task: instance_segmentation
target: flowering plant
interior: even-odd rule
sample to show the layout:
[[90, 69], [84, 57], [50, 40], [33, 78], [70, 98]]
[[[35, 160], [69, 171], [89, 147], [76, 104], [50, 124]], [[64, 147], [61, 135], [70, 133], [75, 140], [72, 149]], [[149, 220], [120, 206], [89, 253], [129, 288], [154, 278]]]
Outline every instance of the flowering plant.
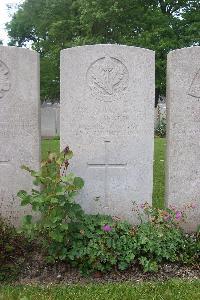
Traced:
[[113, 228], [109, 225], [107, 224], [102, 227], [103, 231], [108, 232], [110, 232], [112, 229]]
[[136, 244], [135, 233], [132, 229], [132, 226], [126, 222], [115, 219], [109, 216], [99, 215], [85, 215], [83, 220], [79, 224], [79, 231], [75, 230], [70, 233], [70, 241], [68, 249], [68, 257], [74, 266], [78, 266], [82, 273], [89, 273], [93, 271], [100, 271], [102, 272], [109, 271], [114, 267], [120, 270], [124, 270], [129, 267], [132, 262], [134, 261], [136, 253]]
[[169, 206], [169, 208], [161, 209], [154, 207], [151, 206], [146, 202], [139, 206], [134, 203], [135, 207], [133, 210], [137, 213], [141, 223], [145, 222], [145, 220], [151, 223], [171, 223], [179, 225], [181, 223], [185, 222], [185, 221], [187, 217], [187, 210], [191, 209], [195, 209], [196, 205], [195, 203], [187, 204], [189, 205], [184, 205], [181, 209], [176, 207], [177, 206]]
[[109, 271], [113, 268], [121, 270], [125, 270], [134, 263], [138, 262], [142, 266], [144, 271], [156, 271], [160, 263], [164, 261], [175, 262], [192, 262], [197, 260], [198, 254], [198, 243], [185, 234], [178, 225], [186, 219], [186, 210], [189, 208], [196, 208], [194, 204], [187, 206], [182, 210], [172, 207], [163, 210], [152, 207], [145, 203], [140, 206], [135, 208], [141, 221], [140, 225], [134, 227], [123, 220], [116, 217], [101, 215], [87, 215], [82, 209], [79, 204], [74, 201], [76, 195], [80, 191], [84, 184], [83, 180], [72, 173], [68, 172], [69, 161], [73, 155], [72, 151], [67, 147], [59, 154], [50, 153], [48, 159], [42, 162], [41, 171], [36, 172], [26, 167], [22, 167], [34, 177], [34, 184], [42, 186], [41, 189], [33, 189], [30, 194], [25, 191], [19, 191], [18, 196], [21, 200], [21, 205], [31, 205], [33, 210], [40, 213], [40, 218], [36, 219], [29, 215], [25, 217], [23, 224], [23, 230], [30, 239], [34, 239], [37, 243], [41, 245], [49, 262], [53, 262], [61, 260], [69, 262], [72, 266], [76, 266], [85, 274], [96, 271], [104, 272]]
[[147, 203], [143, 203], [139, 208], [136, 204], [135, 209], [142, 224], [138, 226], [136, 235], [138, 248], [138, 260], [145, 271], [158, 271], [158, 265], [163, 261], [177, 262], [177, 261], [186, 263], [194, 261], [198, 255], [196, 249], [197, 244], [195, 240], [186, 235], [180, 227], [180, 223], [185, 221], [187, 209], [195, 209], [195, 204], [184, 206], [182, 210], [178, 209], [173, 206], [163, 210], [158, 208], [152, 207]]

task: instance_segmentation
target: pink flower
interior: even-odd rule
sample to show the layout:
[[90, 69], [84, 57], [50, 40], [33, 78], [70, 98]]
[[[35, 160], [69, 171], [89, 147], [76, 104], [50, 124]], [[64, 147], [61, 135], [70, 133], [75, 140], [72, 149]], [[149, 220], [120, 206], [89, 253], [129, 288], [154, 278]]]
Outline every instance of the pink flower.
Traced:
[[107, 224], [103, 226], [102, 229], [106, 232], [110, 232], [112, 230], [111, 226], [110, 226]]
[[191, 206], [194, 210], [197, 206], [196, 203], [192, 203]]
[[166, 217], [165, 215], [163, 219], [165, 220], [163, 221], [168, 221], [172, 218], [171, 217], [170, 215], [166, 215]]
[[176, 207], [174, 205], [170, 205], [170, 209], [174, 211], [176, 211]]
[[182, 217], [182, 213], [180, 211], [176, 211], [176, 215], [175, 216], [176, 220], [178, 220]]
[[147, 202], [146, 202], [140, 205], [141, 210], [142, 209], [148, 208], [149, 206]]

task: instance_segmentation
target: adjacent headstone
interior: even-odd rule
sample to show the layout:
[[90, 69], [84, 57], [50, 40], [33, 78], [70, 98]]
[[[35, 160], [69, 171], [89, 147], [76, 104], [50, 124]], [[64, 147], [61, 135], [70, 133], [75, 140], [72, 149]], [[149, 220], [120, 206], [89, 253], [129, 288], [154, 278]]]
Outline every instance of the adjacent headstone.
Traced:
[[194, 230], [200, 222], [200, 134], [200, 47], [191, 47], [170, 52], [168, 56], [167, 85], [167, 143], [166, 188], [166, 201], [168, 206], [172, 205], [181, 209], [185, 206], [196, 205], [196, 208], [189, 213], [185, 227], [188, 230]]
[[[24, 208], [20, 208], [20, 202], [16, 195], [19, 189], [30, 190], [32, 186], [32, 178], [25, 171], [21, 170], [20, 165], [26, 165], [35, 169], [39, 169], [40, 159], [40, 133], [39, 129], [40, 125], [39, 114], [40, 109], [39, 96], [39, 57], [36, 52], [25, 49], [13, 47], [6, 47], [0, 46], [0, 215], [5, 218], [8, 218], [11, 223], [17, 226], [20, 222], [20, 218], [25, 212]], [[31, 211], [26, 209], [26, 213]]]
[[146, 49], [117, 45], [91, 45], [63, 50], [61, 54], [61, 149], [69, 145], [75, 155], [71, 163], [71, 171], [84, 178], [85, 186], [78, 200], [84, 209], [90, 213], [102, 213], [117, 216], [135, 222], [137, 218], [132, 210], [134, 201], [139, 205], [145, 202], [151, 204], [152, 198], [153, 166], [154, 104], [154, 52]]

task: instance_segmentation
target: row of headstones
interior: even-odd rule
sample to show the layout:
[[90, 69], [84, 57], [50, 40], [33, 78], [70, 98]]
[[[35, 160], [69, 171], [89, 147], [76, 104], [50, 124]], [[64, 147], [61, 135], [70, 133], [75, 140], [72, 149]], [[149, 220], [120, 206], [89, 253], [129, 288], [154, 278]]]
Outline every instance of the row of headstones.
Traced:
[[[133, 210], [133, 201], [140, 205], [145, 202], [152, 203], [153, 170], [154, 124], [155, 59], [153, 51], [140, 48], [117, 45], [92, 45], [63, 50], [61, 54], [61, 149], [69, 144], [75, 155], [71, 164], [72, 171], [85, 179], [85, 186], [78, 199], [80, 203], [87, 212], [109, 214], [126, 219], [132, 223], [136, 222], [137, 217]], [[24, 164], [39, 170], [40, 160], [40, 129], [39, 72], [39, 55], [33, 51], [20, 48], [0, 46], [0, 213], [5, 217], [10, 218], [13, 224], [18, 225], [20, 218], [25, 212], [20, 206], [19, 199], [15, 196], [19, 189], [31, 190], [31, 178], [19, 167]], [[167, 88], [168, 129], [166, 175], [166, 205], [174, 205], [180, 209], [185, 204], [189, 205], [195, 202], [197, 206], [194, 212], [190, 214], [187, 223], [187, 230], [195, 229], [199, 221], [200, 213], [199, 203], [200, 191], [200, 53], [200, 46], [173, 51], [168, 55]]]

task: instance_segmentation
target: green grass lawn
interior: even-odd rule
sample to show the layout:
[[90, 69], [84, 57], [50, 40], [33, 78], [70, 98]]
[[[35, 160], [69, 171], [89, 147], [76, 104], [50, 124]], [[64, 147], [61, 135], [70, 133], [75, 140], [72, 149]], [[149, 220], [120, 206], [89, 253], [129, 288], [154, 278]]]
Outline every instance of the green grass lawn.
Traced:
[[[154, 155], [154, 178], [153, 199], [153, 204], [154, 206], [162, 208], [164, 205], [164, 164], [165, 148], [166, 140], [162, 138], [155, 138]], [[43, 140], [42, 143], [42, 157], [43, 159], [47, 157], [48, 153], [48, 151], [53, 152], [58, 152], [59, 150], [59, 140], [51, 139], [53, 140]]]
[[157, 207], [162, 208], [164, 207], [164, 203], [165, 183], [165, 153], [166, 139], [162, 138], [155, 138], [154, 147], [154, 176], [153, 195], [153, 205]]
[[0, 287], [0, 299], [3, 300], [63, 300], [67, 299], [72, 300], [140, 300], [200, 300], [200, 291], [199, 287], [200, 281], [171, 280], [166, 282], [146, 283], [127, 283], [105, 284], [96, 284], [61, 286], [60, 285], [47, 287], [37, 286], [4, 286]]
[[42, 141], [42, 159], [46, 159], [48, 155], [48, 152], [57, 152], [55, 153], [59, 152], [60, 142], [58, 139], [45, 139], [43, 140]]

